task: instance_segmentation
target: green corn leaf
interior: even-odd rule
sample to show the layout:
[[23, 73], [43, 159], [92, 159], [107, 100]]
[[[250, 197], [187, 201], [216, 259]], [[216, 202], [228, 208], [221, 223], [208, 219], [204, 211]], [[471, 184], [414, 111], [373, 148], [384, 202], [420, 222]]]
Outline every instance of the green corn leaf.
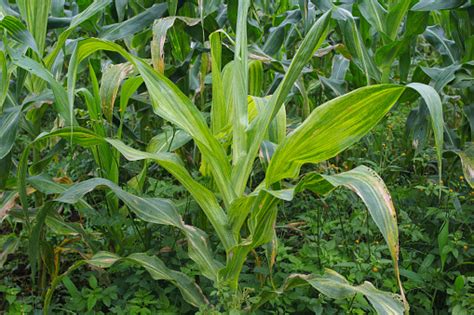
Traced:
[[[387, 12], [383, 6], [376, 0], [362, 0], [359, 4], [359, 9], [362, 15], [381, 35], [386, 33], [385, 23], [387, 16]], [[405, 1], [408, 2], [410, 1]]]
[[123, 84], [121, 89], [120, 100], [120, 109], [119, 107], [120, 115], [120, 124], [119, 129], [116, 136], [120, 139], [122, 136], [122, 132], [124, 124], [124, 120], [127, 107], [130, 99], [133, 95], [143, 83], [143, 79], [140, 77], [133, 77], [126, 80]]
[[441, 180], [442, 172], [442, 163], [443, 141], [444, 120], [443, 115], [443, 110], [441, 100], [438, 94], [435, 89], [427, 85], [419, 83], [411, 83], [406, 86], [413, 89], [419, 93], [429, 110], [431, 118], [432, 128], [434, 133], [438, 162], [438, 170], [439, 180]]
[[354, 59], [353, 59], [356, 64], [364, 73], [366, 77], [368, 86], [372, 78], [378, 83], [380, 80], [380, 73], [373, 60], [373, 58], [365, 46], [362, 39], [354, 17], [350, 12], [342, 8], [337, 8], [333, 15], [335, 19], [337, 19], [341, 28], [344, 40], [344, 43]]
[[154, 20], [160, 18], [166, 12], [167, 8], [167, 3], [158, 3], [160, 4], [155, 4], [143, 12], [123, 22], [114, 24], [108, 25], [102, 29], [102, 31], [99, 36], [103, 39], [113, 41], [123, 39], [128, 36], [142, 31], [153, 23]]
[[[278, 144], [285, 138], [286, 134], [286, 110], [284, 106], [282, 106], [276, 116], [272, 121], [269, 127], [264, 139]], [[248, 97], [248, 110], [249, 118], [250, 122], [251, 122], [267, 109], [269, 105], [270, 97], [263, 98], [257, 97]]]
[[56, 43], [53, 49], [45, 58], [45, 64], [49, 70], [54, 62], [57, 56], [63, 47], [66, 41], [72, 32], [80, 25], [94, 16], [99, 12], [103, 10], [110, 4], [112, 0], [95, 0], [92, 4], [87, 7], [84, 11], [77, 15], [73, 17], [69, 26], [69, 27], [60, 34]]
[[23, 211], [25, 215], [27, 230], [31, 230], [28, 213], [29, 203], [28, 205], [27, 188], [28, 159], [31, 149], [36, 142], [53, 137], [61, 137], [70, 139], [74, 143], [84, 146], [90, 146], [104, 143], [104, 139], [86, 129], [78, 127], [68, 128], [61, 129], [48, 133], [41, 134], [23, 150], [19, 163], [17, 171], [17, 177], [18, 191]]
[[395, 40], [399, 29], [405, 16], [406, 16], [411, 3], [411, 1], [400, 1], [396, 2], [392, 2], [389, 6], [388, 13], [384, 22], [387, 35], [388, 35], [391, 40]]
[[54, 108], [61, 117], [65, 120], [67, 125], [72, 125], [77, 124], [73, 115], [72, 108], [68, 107], [68, 102], [67, 93], [65, 89], [43, 65], [36, 61], [28, 57], [23, 56], [16, 52], [14, 54], [12, 51], [11, 55], [13, 63], [19, 67], [25, 70], [39, 78], [47, 82], [50, 86], [55, 96], [55, 100], [53, 104]]
[[377, 289], [369, 282], [365, 282], [361, 285], [355, 286], [351, 285], [343, 276], [332, 270], [326, 269], [324, 275], [313, 275], [293, 274], [288, 277], [285, 282], [279, 290], [270, 292], [265, 292], [261, 294], [261, 298], [254, 308], [255, 309], [269, 300], [285, 293], [294, 288], [309, 285], [323, 294], [334, 299], [340, 299], [351, 298], [358, 294], [362, 294], [367, 298], [378, 314], [389, 315], [404, 314], [404, 308], [403, 304], [400, 300], [399, 296], [388, 292], [384, 292]]
[[[21, 239], [13, 234], [11, 234], [7, 236], [2, 245], [2, 251], [0, 254], [0, 269], [4, 270], [3, 269], [3, 267], [6, 261], [7, 261], [8, 255], [13, 254], [15, 253], [19, 246], [21, 242]], [[0, 222], [1, 220], [1, 215], [0, 217]]]
[[259, 147], [265, 136], [267, 129], [285, 101], [288, 94], [296, 81], [300, 76], [303, 68], [311, 58], [315, 50], [318, 49], [325, 39], [328, 31], [330, 16], [330, 12], [327, 12], [316, 21], [307, 34], [296, 53], [282, 81], [273, 95], [270, 100], [269, 106], [253, 121], [249, 127], [248, 136], [248, 148], [246, 157], [242, 164], [234, 168], [233, 177], [237, 192], [244, 192], [252, 167], [253, 162], [258, 152]]
[[61, 194], [57, 201], [72, 204], [76, 203], [87, 193], [95, 189], [99, 186], [105, 186], [112, 190], [117, 197], [123, 201], [128, 207], [133, 212], [141, 219], [147, 222], [164, 225], [169, 225], [180, 229], [186, 237], [188, 241], [189, 251], [189, 255], [198, 265], [205, 276], [212, 280], [216, 280], [217, 270], [221, 267], [219, 263], [213, 259], [213, 256], [207, 245], [207, 236], [203, 231], [191, 226], [185, 224], [178, 212], [177, 208], [168, 200], [157, 198], [145, 198], [136, 196], [125, 191], [110, 181], [99, 178], [95, 178], [80, 183], [73, 186]]
[[32, 278], [34, 282], [38, 264], [40, 258], [41, 234], [47, 216], [49, 212], [53, 210], [54, 203], [48, 202], [37, 212], [35, 219], [35, 223], [33, 227], [29, 236], [28, 249], [28, 254], [31, 268]]
[[263, 90], [264, 83], [264, 79], [263, 77], [264, 75], [263, 62], [259, 60], [253, 60], [248, 64], [249, 70], [249, 95], [260, 97]]
[[113, 43], [96, 39], [89, 39], [81, 42], [75, 51], [72, 58], [68, 73], [68, 85], [69, 99], [68, 103], [71, 111], [74, 103], [74, 90], [78, 66], [80, 62], [93, 53], [99, 50], [116, 51], [133, 63], [144, 81], [148, 89], [152, 102], [153, 109], [156, 114], [173, 123], [193, 137], [203, 156], [204, 160], [208, 162], [215, 180], [224, 200], [227, 205], [235, 198], [234, 188], [230, 183], [230, 165], [223, 147], [212, 134], [203, 116], [190, 100], [167, 78], [156, 71], [142, 60], [129, 54], [121, 47]]
[[456, 8], [462, 5], [465, 1], [466, 0], [445, 0], [441, 1], [433, 0], [420, 0], [419, 2], [414, 5], [411, 9], [411, 10], [416, 11], [427, 11], [440, 10], [451, 9]]
[[175, 130], [170, 128], [166, 128], [165, 131], [157, 135], [151, 139], [147, 147], [147, 152], [153, 153], [164, 152], [173, 152], [177, 150], [193, 139], [187, 134], [187, 133], [180, 129]]
[[224, 91], [223, 80], [221, 72], [222, 60], [222, 45], [220, 32], [213, 32], [209, 37], [211, 49], [212, 82], [212, 97], [211, 120], [211, 128], [215, 136], [222, 131], [227, 125], [230, 120], [229, 109], [226, 108], [226, 104]]
[[0, 159], [3, 159], [11, 150], [15, 142], [19, 123], [21, 114], [21, 106], [17, 106], [13, 107], [10, 107], [4, 110], [3, 113], [0, 113]]
[[317, 163], [329, 159], [359, 140], [379, 122], [395, 103], [406, 88], [400, 86], [388, 85], [377, 85], [361, 88], [325, 103], [312, 112], [308, 118], [278, 146], [267, 170], [266, 177], [266, 183], [267, 187], [279, 180], [284, 178], [297, 176], [300, 168], [305, 163]]
[[0, 51], [0, 115], [2, 114], [5, 101], [6, 100], [10, 83], [10, 73], [8, 68], [7, 61], [4, 51]]
[[36, 42], [38, 48], [38, 52], [40, 56], [42, 56], [45, 46], [47, 27], [48, 18], [51, 5], [51, 0], [17, 0], [17, 2], [21, 15], [26, 22], [29, 31], [32, 35]]
[[235, 245], [235, 241], [228, 227], [227, 216], [219, 204], [214, 194], [209, 190], [194, 180], [185, 168], [180, 160], [176, 155], [169, 153], [152, 153], [140, 151], [127, 146], [118, 140], [110, 139], [106, 140], [123, 155], [127, 159], [133, 161], [147, 159], [155, 161], [173, 175], [190, 193], [200, 206], [215, 229], [226, 250]]
[[[233, 170], [238, 170], [245, 161], [247, 154], [247, 135], [246, 131], [248, 127], [248, 105], [247, 101], [248, 91], [248, 59], [247, 36], [247, 17], [250, 1], [244, 0], [239, 2], [238, 6], [236, 44], [233, 67], [233, 82], [231, 90], [231, 96], [233, 99], [233, 120], [232, 129], [233, 133], [232, 142], [232, 158]], [[231, 177], [236, 178], [234, 171]], [[237, 187], [241, 187], [241, 183], [237, 183]], [[237, 193], [239, 195], [243, 192], [239, 190]]]
[[10, 35], [13, 39], [29, 48], [38, 53], [38, 48], [34, 38], [24, 25], [18, 18], [11, 16], [3, 16], [0, 20], [0, 27], [6, 30], [8, 35]]

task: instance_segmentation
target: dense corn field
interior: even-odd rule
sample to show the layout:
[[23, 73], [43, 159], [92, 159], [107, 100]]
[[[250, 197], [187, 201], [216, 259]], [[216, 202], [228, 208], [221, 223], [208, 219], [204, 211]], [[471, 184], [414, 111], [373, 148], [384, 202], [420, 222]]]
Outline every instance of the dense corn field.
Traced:
[[164, 1], [142, 0], [0, 0], [0, 314], [466, 314], [474, 314], [474, 57], [474, 5], [466, 0], [306, 0]]

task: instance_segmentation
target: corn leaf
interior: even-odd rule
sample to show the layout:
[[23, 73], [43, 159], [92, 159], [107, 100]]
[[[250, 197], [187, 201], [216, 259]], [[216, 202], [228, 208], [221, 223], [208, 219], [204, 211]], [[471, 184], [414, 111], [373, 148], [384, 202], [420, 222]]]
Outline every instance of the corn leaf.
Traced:
[[419, 93], [427, 107], [430, 113], [431, 118], [432, 128], [434, 133], [438, 162], [438, 170], [439, 180], [441, 180], [442, 170], [443, 136], [444, 125], [443, 110], [441, 100], [438, 94], [435, 89], [430, 86], [424, 84], [418, 83], [411, 83], [406, 86], [413, 89]]
[[153, 23], [154, 20], [159, 18], [166, 12], [167, 8], [167, 3], [158, 3], [160, 4], [155, 4], [143, 12], [123, 22], [114, 24], [108, 25], [102, 29], [102, 31], [99, 36], [103, 39], [113, 41], [118, 40], [142, 31]]
[[15, 142], [21, 113], [21, 106], [16, 106], [14, 107], [10, 107], [4, 110], [3, 113], [0, 113], [0, 160], [4, 158], [11, 150]]
[[280, 295], [284, 294], [289, 290], [298, 287], [304, 286], [308, 284], [323, 294], [334, 299], [339, 299], [352, 298], [358, 293], [364, 295], [372, 305], [378, 314], [391, 315], [403, 314], [404, 307], [400, 300], [399, 296], [394, 294], [381, 291], [377, 289], [369, 282], [365, 282], [361, 285], [355, 286], [351, 285], [343, 276], [332, 270], [326, 269], [324, 275], [313, 275], [293, 274], [288, 277], [285, 282], [279, 290], [270, 292], [265, 292], [261, 295], [261, 299], [258, 303], [255, 308], [261, 305], [267, 301]]
[[165, 265], [158, 257], [148, 255], [144, 253], [135, 253], [123, 258], [119, 257], [114, 254], [106, 252], [99, 252], [86, 262], [91, 265], [102, 268], [107, 268], [120, 261], [125, 261], [133, 263], [146, 269], [154, 280], [166, 280], [171, 282], [176, 286], [177, 286], [186, 301], [192, 305], [199, 307], [204, 307], [209, 303], [201, 290], [191, 278], [180, 272], [169, 269]]
[[279, 180], [284, 178], [297, 176], [300, 168], [304, 163], [317, 163], [329, 159], [359, 140], [377, 124], [396, 102], [404, 90], [402, 86], [386, 85], [377, 85], [361, 88], [329, 101], [315, 109], [308, 118], [278, 146], [266, 172], [266, 183], [267, 187]]
[[194, 180], [185, 168], [180, 160], [176, 155], [169, 153], [152, 153], [140, 151], [127, 146], [118, 140], [112, 139], [105, 139], [127, 159], [133, 161], [147, 159], [155, 161], [173, 175], [190, 193], [202, 209], [213, 226], [222, 242], [226, 251], [236, 243], [228, 226], [227, 216], [219, 204], [214, 194], [209, 190]]
[[99, 186], [105, 186], [112, 190], [128, 207], [133, 212], [141, 219], [147, 222], [163, 225], [169, 225], [177, 228], [182, 231], [188, 241], [189, 251], [189, 255], [198, 265], [205, 276], [212, 280], [216, 281], [217, 270], [221, 267], [219, 263], [215, 261], [207, 243], [207, 236], [203, 231], [191, 226], [185, 224], [178, 212], [177, 208], [169, 200], [158, 198], [145, 198], [136, 196], [125, 191], [110, 181], [100, 178], [96, 178], [87, 180], [73, 186], [61, 194], [57, 201], [72, 204], [76, 203], [87, 193], [95, 189]]
[[223, 147], [212, 134], [203, 116], [190, 100], [167, 78], [161, 74], [156, 72], [153, 68], [137, 57], [133, 56], [128, 53], [121, 47], [111, 42], [95, 39], [89, 39], [80, 43], [74, 53], [71, 62], [68, 73], [68, 81], [69, 105], [72, 110], [74, 102], [74, 89], [76, 80], [76, 76], [79, 63], [91, 54], [99, 50], [105, 50], [118, 52], [134, 64], [141, 75], [148, 89], [152, 102], [153, 109], [156, 114], [173, 123], [191, 135], [199, 148], [204, 158], [209, 164], [218, 187], [226, 204], [229, 204], [235, 197], [234, 189], [230, 182], [230, 165]]

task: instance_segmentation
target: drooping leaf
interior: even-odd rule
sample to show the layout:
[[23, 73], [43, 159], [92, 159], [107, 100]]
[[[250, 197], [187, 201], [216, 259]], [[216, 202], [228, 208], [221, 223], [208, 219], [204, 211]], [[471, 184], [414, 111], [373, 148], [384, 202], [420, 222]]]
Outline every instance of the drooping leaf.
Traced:
[[147, 159], [155, 161], [173, 175], [190, 193], [200, 206], [215, 229], [226, 250], [230, 248], [235, 244], [235, 240], [228, 228], [227, 216], [217, 201], [215, 195], [208, 189], [193, 179], [180, 160], [176, 155], [169, 153], [153, 153], [140, 151], [127, 146], [122, 142], [111, 138], [106, 140], [127, 159], [133, 161]]
[[124, 79], [131, 73], [133, 69], [133, 65], [126, 63], [121, 64], [113, 65], [109, 67], [104, 71], [101, 82], [100, 89], [101, 102], [102, 108], [102, 112], [108, 121], [111, 122], [112, 120], [115, 101], [121, 84]]
[[134, 195], [125, 191], [110, 181], [100, 178], [94, 178], [75, 185], [61, 194], [57, 201], [71, 204], [76, 203], [87, 193], [95, 189], [99, 186], [105, 186], [112, 190], [128, 207], [132, 211], [141, 219], [147, 222], [163, 225], [169, 225], [180, 229], [188, 239], [189, 255], [199, 266], [203, 274], [210, 279], [216, 280], [217, 271], [220, 267], [219, 263], [213, 259], [213, 256], [208, 247], [207, 242], [207, 235], [202, 231], [194, 227], [185, 224], [178, 212], [177, 208], [169, 201], [165, 199], [155, 198], [145, 198]]
[[467, 142], [463, 151], [455, 151], [459, 157], [460, 157], [463, 169], [464, 177], [465, 179], [471, 187], [472, 188], [474, 188], [474, 145], [473, 141], [468, 143]]
[[423, 34], [428, 41], [436, 48], [441, 55], [447, 56], [449, 62], [453, 64], [459, 60], [458, 51], [455, 46], [455, 42], [446, 38], [444, 31], [439, 25], [428, 26]]
[[437, 153], [438, 163], [438, 168], [439, 178], [441, 181], [442, 169], [442, 163], [443, 141], [444, 120], [443, 115], [443, 110], [441, 100], [437, 92], [431, 87], [427, 85], [419, 83], [411, 83], [406, 86], [417, 91], [420, 95], [428, 108], [431, 118], [432, 129], [433, 129]]
[[334, 299], [339, 299], [350, 298], [359, 293], [365, 296], [376, 310], [377, 314], [390, 315], [404, 314], [404, 307], [398, 296], [394, 294], [378, 290], [369, 282], [365, 282], [361, 285], [355, 286], [351, 285], [343, 276], [332, 270], [326, 269], [324, 275], [313, 275], [293, 274], [288, 277], [285, 282], [279, 290], [270, 292], [265, 292], [261, 295], [261, 299], [256, 306], [257, 307], [269, 300], [285, 293], [291, 289], [309, 284], [318, 291], [327, 296]]
[[66, 91], [64, 88], [44, 66], [38, 62], [28, 57], [21, 55], [17, 53], [14, 53], [11, 55], [13, 63], [27, 71], [32, 74], [38, 77], [47, 82], [50, 86], [54, 94], [55, 98], [53, 105], [55, 109], [58, 113], [66, 122], [66, 124], [70, 126], [76, 124], [76, 121], [71, 108], [69, 107], [67, 102], [68, 100]]
[[168, 30], [172, 27], [177, 19], [181, 20], [189, 26], [193, 26], [199, 23], [201, 20], [185, 17], [174, 17], [167, 17], [155, 20], [152, 30], [153, 32], [153, 38], [151, 44], [151, 53], [152, 61], [154, 69], [158, 71], [163, 74], [165, 69], [164, 56], [164, 46]]

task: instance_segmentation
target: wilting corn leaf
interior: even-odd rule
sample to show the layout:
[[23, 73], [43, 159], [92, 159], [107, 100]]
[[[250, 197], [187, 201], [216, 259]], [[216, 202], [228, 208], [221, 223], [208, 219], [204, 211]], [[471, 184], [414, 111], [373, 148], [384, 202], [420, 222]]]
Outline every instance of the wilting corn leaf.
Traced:
[[128, 207], [135, 214], [144, 221], [157, 224], [173, 226], [181, 230], [188, 240], [189, 251], [189, 255], [198, 265], [205, 276], [212, 280], [216, 280], [217, 271], [220, 267], [219, 263], [213, 259], [213, 256], [207, 244], [207, 236], [203, 231], [191, 226], [185, 224], [174, 204], [165, 199], [157, 198], [145, 198], [133, 195], [125, 191], [110, 181], [100, 178], [89, 179], [73, 186], [61, 194], [57, 201], [72, 204], [76, 203], [87, 193], [95, 189], [99, 186], [105, 186], [112, 190]]
[[403, 304], [400, 300], [400, 297], [394, 294], [381, 291], [377, 289], [369, 282], [364, 282], [362, 285], [356, 286], [351, 285], [343, 276], [332, 270], [326, 269], [324, 275], [310, 275], [294, 274], [289, 276], [283, 285], [279, 290], [270, 292], [265, 292], [261, 294], [261, 299], [256, 306], [257, 307], [269, 300], [285, 293], [289, 290], [294, 288], [303, 286], [308, 284], [323, 294], [334, 299], [339, 299], [350, 298], [359, 293], [365, 296], [376, 310], [377, 314], [392, 315], [403, 314], [404, 310]]
[[359, 140], [377, 124], [396, 102], [405, 88], [392, 85], [377, 85], [361, 88], [329, 101], [315, 109], [307, 119], [278, 146], [267, 170], [266, 177], [266, 183], [267, 187], [280, 179], [297, 176], [300, 168], [305, 163], [317, 163], [328, 159], [334, 156]]
[[456, 154], [460, 157], [463, 168], [463, 171], [465, 179], [473, 189], [474, 187], [474, 142], [470, 142], [465, 144], [465, 147], [463, 151], [455, 151]]
[[199, 287], [190, 277], [181, 272], [171, 270], [165, 266], [165, 264], [155, 256], [151, 256], [141, 253], [136, 253], [127, 257], [126, 259], [143, 267], [149, 272], [153, 279], [158, 280], [162, 279], [170, 281], [177, 286], [183, 296], [184, 300], [197, 307], [201, 307], [205, 306], [209, 303]]
[[108, 121], [110, 122], [112, 121], [114, 105], [120, 86], [122, 82], [133, 70], [133, 65], [126, 63], [112, 65], [105, 70], [101, 79], [100, 92], [102, 112]]
[[160, 72], [160, 73], [164, 73], [165, 68], [164, 57], [164, 46], [168, 30], [172, 27], [177, 19], [181, 20], [189, 26], [193, 26], [199, 23], [201, 20], [185, 17], [167, 17], [155, 20], [152, 30], [153, 32], [153, 38], [151, 42], [151, 53], [152, 61], [154, 69]]
[[444, 31], [439, 25], [428, 26], [423, 34], [426, 39], [436, 48], [441, 55], [447, 56], [450, 63], [454, 64], [459, 60], [458, 51], [455, 46], [455, 42], [446, 38]]

